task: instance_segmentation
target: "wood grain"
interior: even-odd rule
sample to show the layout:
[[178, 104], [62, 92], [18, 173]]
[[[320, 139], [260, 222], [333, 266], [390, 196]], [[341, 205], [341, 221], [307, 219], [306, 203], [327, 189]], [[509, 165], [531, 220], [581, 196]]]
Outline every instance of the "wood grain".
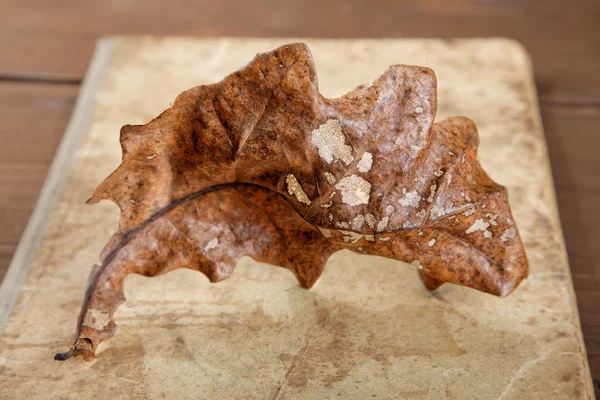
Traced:
[[598, 136], [596, 127], [600, 125], [600, 107], [580, 107], [546, 106], [542, 111], [560, 212], [581, 319], [582, 326], [592, 373], [597, 382], [600, 375], [600, 293], [598, 289], [600, 285], [600, 229], [600, 213], [597, 208], [600, 203], [600, 182], [597, 178], [599, 170], [597, 150]]
[[121, 34], [276, 37], [437, 37], [446, 38], [484, 36], [504, 36], [521, 41], [533, 56], [535, 72], [541, 99], [579, 103], [600, 102], [600, 37], [593, 34], [600, 23], [600, 3], [594, 0], [554, 1], [549, 0], [536, 2], [509, 0], [486, 2], [476, 0], [378, 1], [376, 5], [371, 0], [357, 0], [340, 2], [287, 0], [274, 3], [269, 1], [250, 1], [242, 3], [238, 0], [206, 1], [173, 0], [167, 4], [159, 0], [144, 1], [142, 5], [134, 0], [118, 0], [107, 3], [88, 0], [80, 1], [42, 2], [31, 0], [6, 0], [0, 19], [0, 37], [5, 38], [0, 55], [0, 73], [6, 76], [43, 77], [50, 79], [78, 80], [83, 77], [96, 40], [100, 35]]
[[7, 242], [9, 243], [0, 243], [0, 273], [2, 277], [3, 277], [15, 251], [18, 243]]
[[27, 222], [45, 178], [59, 141], [66, 127], [78, 90], [78, 86], [35, 83], [0, 82], [0, 108], [4, 117], [1, 129], [0, 164], [0, 281], [4, 274]]

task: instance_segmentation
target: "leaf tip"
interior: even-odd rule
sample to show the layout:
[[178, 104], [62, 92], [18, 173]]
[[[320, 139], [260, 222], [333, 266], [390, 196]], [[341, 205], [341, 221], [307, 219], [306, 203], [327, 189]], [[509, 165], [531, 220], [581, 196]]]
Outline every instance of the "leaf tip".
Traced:
[[61, 353], [60, 352], [55, 354], [54, 359], [55, 360], [59, 361], [63, 361], [68, 360], [68, 359], [73, 357], [73, 353], [72, 350], [69, 350], [69, 351]]
[[64, 361], [77, 356], [81, 356], [87, 361], [91, 361], [96, 357], [93, 348], [93, 344], [91, 340], [87, 338], [79, 338], [71, 348], [66, 352], [62, 353], [58, 353], [54, 356], [54, 360], [60, 361]]

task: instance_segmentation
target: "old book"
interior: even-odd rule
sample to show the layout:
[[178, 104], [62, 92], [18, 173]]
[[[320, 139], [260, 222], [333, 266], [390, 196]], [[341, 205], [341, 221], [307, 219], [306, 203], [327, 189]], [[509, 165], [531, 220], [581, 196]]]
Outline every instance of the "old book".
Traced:
[[99, 45], [70, 124], [35, 211], [0, 291], [0, 340], [1, 396], [35, 398], [298, 398], [471, 398], [476, 399], [593, 398], [593, 392], [557, 210], [528, 54], [516, 43], [505, 39], [432, 40], [305, 40], [314, 54], [321, 93], [335, 98], [382, 73], [390, 64], [424, 65], [435, 70], [439, 84], [438, 121], [453, 115], [467, 115], [477, 123], [481, 139], [478, 158], [493, 179], [508, 188], [514, 215], [529, 255], [531, 277], [505, 300], [450, 284], [430, 293], [423, 288], [413, 267], [396, 261], [342, 251], [331, 257], [319, 282], [310, 290], [302, 289], [289, 271], [243, 258], [230, 278], [213, 285], [199, 272], [179, 270], [153, 279], [130, 275], [125, 284], [127, 302], [114, 314], [119, 328], [114, 338], [101, 344], [93, 363], [77, 359], [58, 364], [51, 357], [70, 342], [88, 274], [118, 221], [118, 208], [109, 202], [93, 206], [83, 204], [98, 183], [120, 163], [118, 132], [123, 124], [143, 124], [166, 108], [178, 93], [195, 85], [214, 83], [247, 62], [256, 54], [292, 39], [197, 39], [144, 37], [104, 39]]

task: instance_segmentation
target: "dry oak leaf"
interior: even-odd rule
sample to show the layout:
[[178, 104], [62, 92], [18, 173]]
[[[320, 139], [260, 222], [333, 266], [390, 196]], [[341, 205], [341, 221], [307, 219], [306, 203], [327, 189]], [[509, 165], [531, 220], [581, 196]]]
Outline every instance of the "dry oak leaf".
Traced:
[[242, 255], [290, 269], [305, 288], [310, 288], [319, 277], [330, 254], [341, 249], [382, 256], [414, 264], [429, 290], [447, 281], [503, 297], [511, 293], [528, 274], [527, 258], [509, 207], [505, 188], [490, 179], [476, 160], [478, 137], [474, 122], [461, 116], [433, 124], [437, 106], [435, 74], [429, 68], [395, 65], [371, 82], [337, 99], [327, 99], [319, 94], [313, 59], [307, 46], [296, 42], [259, 55], [246, 66], [215, 84], [196, 87], [179, 94], [172, 107], [145, 125], [121, 128], [122, 163], [96, 190], [89, 203], [109, 198], [121, 208], [120, 227], [101, 254], [102, 264], [91, 273], [73, 345], [68, 352], [57, 354], [57, 360], [79, 355], [92, 359], [99, 343], [114, 334], [113, 312], [124, 300], [123, 281], [130, 272], [153, 277], [181, 267], [202, 271], [213, 283], [228, 277]]

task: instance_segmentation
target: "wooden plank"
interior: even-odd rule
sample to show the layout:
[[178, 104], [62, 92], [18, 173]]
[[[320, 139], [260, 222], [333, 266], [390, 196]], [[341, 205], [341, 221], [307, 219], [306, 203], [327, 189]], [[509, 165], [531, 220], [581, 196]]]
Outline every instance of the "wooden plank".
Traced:
[[2, 331], [18, 295], [47, 224], [50, 210], [54, 208], [75, 152], [78, 147], [82, 132], [87, 126], [95, 99], [94, 97], [104, 73], [106, 65], [113, 49], [113, 41], [105, 40], [98, 43], [95, 58], [91, 65], [81, 90], [82, 94], [76, 102], [74, 111], [54, 158], [48, 174], [26, 228], [0, 286], [0, 332]]
[[11, 243], [17, 243], [24, 229], [25, 223], [29, 217], [30, 212], [35, 204], [35, 201], [45, 180], [49, 164], [14, 163], [2, 162], [0, 165], [0, 193], [2, 193], [0, 209], [0, 218], [5, 228], [0, 231], [0, 242]]
[[5, 273], [8, 268], [9, 264], [16, 249], [17, 245], [16, 243], [0, 243], [0, 283], [3, 278]]
[[1, 131], [3, 135], [2, 146], [0, 146], [0, 162], [17, 163], [27, 163], [45, 165], [52, 161], [55, 149], [66, 126], [79, 90], [79, 85], [55, 85], [43, 83], [9, 82], [0, 82], [0, 105], [3, 117]]
[[0, 107], [3, 117], [2, 125], [0, 131], [0, 204], [0, 282], [3, 276], [32, 210], [45, 179], [57, 145], [64, 131], [78, 92], [78, 86], [66, 85], [53, 85], [41, 83], [22, 83], [0, 82]]
[[86, 69], [96, 38], [108, 34], [159, 34], [204, 36], [305, 37], [432, 37], [448, 38], [480, 36], [504, 36], [521, 41], [532, 55], [540, 97], [545, 100], [575, 103], [600, 103], [600, 82], [599, 21], [600, 3], [593, 0], [527, 2], [514, 0], [487, 2], [475, 0], [382, 1], [358, 0], [339, 2], [286, 0], [277, 2], [263, 1], [241, 2], [237, 0], [208, 1], [172, 0], [166, 8], [164, 1], [152, 0], [141, 3], [124, 0], [115, 2], [81, 1], [42, 2], [30, 0], [5, 0], [0, 19], [0, 48], [0, 74], [9, 76], [40, 77], [71, 80], [81, 79]]
[[600, 213], [598, 209], [600, 202], [600, 182], [598, 178], [600, 171], [597, 152], [600, 147], [600, 138], [597, 127], [600, 126], [600, 107], [564, 107], [547, 105], [542, 108], [542, 112], [552, 166], [561, 218], [581, 317], [581, 322], [593, 377], [600, 382], [600, 306], [600, 293], [598, 289], [600, 285], [600, 237]]
[[[213, 287], [196, 274], [170, 274], [162, 278], [128, 280], [130, 302], [122, 308], [119, 320], [125, 322], [116, 338], [106, 344], [98, 362], [85, 369], [73, 361], [57, 367], [47, 356], [47, 346], [55, 346], [54, 337], [68, 337], [70, 330], [64, 323], [75, 316], [83, 286], [77, 275], [93, 261], [116, 220], [114, 207], [95, 206], [94, 212], [82, 211], [80, 201], [94, 184], [119, 161], [118, 145], [103, 132], [116, 131], [124, 118], [136, 123], [164, 107], [163, 96], [138, 96], [153, 74], [160, 83], [153, 89], [173, 95], [193, 81], [212, 80], [222, 73], [213, 66], [198, 66], [182, 80], [165, 81], [164, 76], [180, 76], [179, 70], [192, 71], [193, 58], [178, 59], [177, 66], [164, 62], [163, 52], [189, 50], [193, 42], [172, 40], [125, 41], [114, 64], [114, 77], [98, 96], [100, 110], [79, 157], [34, 266], [18, 308], [20, 320], [9, 324], [0, 346], [7, 354], [5, 387], [33, 398], [47, 396], [53, 389], [83, 399], [91, 394], [85, 387], [96, 383], [94, 395], [154, 397], [159, 396], [179, 397], [188, 390], [234, 393], [243, 384], [272, 393], [284, 380], [289, 361], [308, 340], [314, 348], [301, 360], [307, 367], [297, 372], [309, 391], [329, 391], [325, 381], [333, 364], [315, 376], [310, 369], [330, 362], [331, 357], [320, 358], [320, 350], [344, 357], [343, 365], [369, 355], [360, 351], [338, 353], [353, 341], [353, 336], [335, 336], [342, 323], [344, 332], [370, 328], [374, 317], [381, 325], [370, 333], [376, 336], [389, 328], [390, 335], [374, 340], [411, 343], [402, 336], [415, 331], [412, 341], [433, 330], [433, 337], [453, 337], [451, 345], [438, 348], [427, 340], [417, 341], [423, 352], [386, 356], [382, 373], [392, 376], [408, 361], [411, 369], [392, 383], [417, 390], [428, 383], [427, 395], [444, 386], [429, 384], [431, 379], [448, 379], [452, 385], [469, 380], [468, 390], [482, 386], [476, 392], [479, 397], [493, 392], [503, 398], [524, 398], [544, 391], [569, 393], [568, 398], [586, 398], [582, 361], [575, 304], [565, 300], [572, 294], [554, 204], [529, 73], [509, 82], [497, 78], [489, 82], [495, 93], [519, 93], [508, 97], [510, 104], [499, 104], [501, 99], [477, 98], [477, 90], [466, 96], [453, 96], [453, 90], [471, 90], [468, 85], [456, 85], [473, 79], [465, 70], [474, 66], [454, 65], [432, 60], [446, 85], [446, 103], [440, 103], [440, 119], [451, 111], [475, 116], [482, 132], [481, 160], [495, 178], [509, 186], [516, 218], [531, 252], [532, 276], [514, 295], [504, 301], [457, 287], [448, 287], [433, 298], [425, 298], [413, 284], [415, 277], [394, 263], [341, 255], [327, 267], [322, 283], [309, 292], [299, 289], [286, 272], [255, 263], [242, 263], [231, 279]], [[340, 90], [330, 86], [344, 69], [328, 67], [320, 80], [324, 91]], [[361, 281], [376, 263], [387, 279], [370, 283]], [[239, 44], [228, 56], [249, 57], [257, 48]], [[330, 45], [315, 51], [318, 60], [337, 60]], [[493, 77], [497, 67], [480, 55], [477, 64]], [[449, 385], [446, 397], [464, 398], [464, 388]], [[452, 53], [460, 50], [460, 44], [442, 45], [438, 42], [429, 45]], [[198, 387], [196, 372], [217, 377]], [[531, 214], [531, 203], [540, 205], [541, 225]], [[314, 324], [320, 306], [330, 314], [324, 321]], [[236, 343], [244, 349], [234, 357], [226, 354]], [[270, 351], [275, 342], [283, 348], [277, 363], [272, 360], [279, 353]], [[346, 389], [369, 389], [352, 379]], [[437, 329], [452, 329], [452, 336], [437, 336]], [[235, 288], [243, 291], [234, 298], [222, 296]], [[519, 63], [506, 69], [523, 72], [523, 57]], [[246, 332], [248, 321], [266, 321]], [[352, 74], [367, 67], [354, 60]], [[236, 369], [240, 362], [265, 367]], [[149, 300], [169, 298], [162, 308]], [[290, 398], [299, 393], [296, 387], [287, 387]], [[386, 308], [391, 299], [399, 299], [398, 307]], [[411, 324], [423, 320], [432, 315], [425, 327]], [[234, 310], [232, 314], [217, 308], [225, 304]], [[301, 316], [295, 308], [286, 310], [286, 304], [301, 306]], [[509, 143], [501, 137], [521, 133]], [[167, 290], [187, 284], [192, 290]], [[423, 51], [412, 51], [416, 58], [426, 58]], [[385, 386], [371, 383], [370, 387], [386, 391]], [[486, 355], [467, 361], [483, 349]], [[407, 312], [415, 306], [419, 319]], [[367, 370], [370, 380], [382, 378]], [[459, 345], [468, 350], [447, 352]], [[398, 330], [397, 322], [412, 321]], [[360, 370], [343, 371], [343, 378]], [[522, 320], [526, 310], [534, 318]], [[373, 283], [378, 290], [363, 290]], [[523, 106], [512, 110], [514, 100]], [[127, 107], [133, 100], [136, 95], [136, 107]], [[496, 117], [500, 111], [507, 117], [503, 120]], [[528, 174], [517, 173], [527, 165]], [[431, 367], [432, 359], [443, 361]], [[50, 306], [52, 316], [42, 310]], [[152, 319], [145, 317], [150, 306]], [[493, 365], [479, 368], [479, 362]], [[372, 52], [383, 58], [385, 52]], [[226, 322], [234, 315], [236, 323]], [[374, 71], [360, 75], [372, 76]]]

